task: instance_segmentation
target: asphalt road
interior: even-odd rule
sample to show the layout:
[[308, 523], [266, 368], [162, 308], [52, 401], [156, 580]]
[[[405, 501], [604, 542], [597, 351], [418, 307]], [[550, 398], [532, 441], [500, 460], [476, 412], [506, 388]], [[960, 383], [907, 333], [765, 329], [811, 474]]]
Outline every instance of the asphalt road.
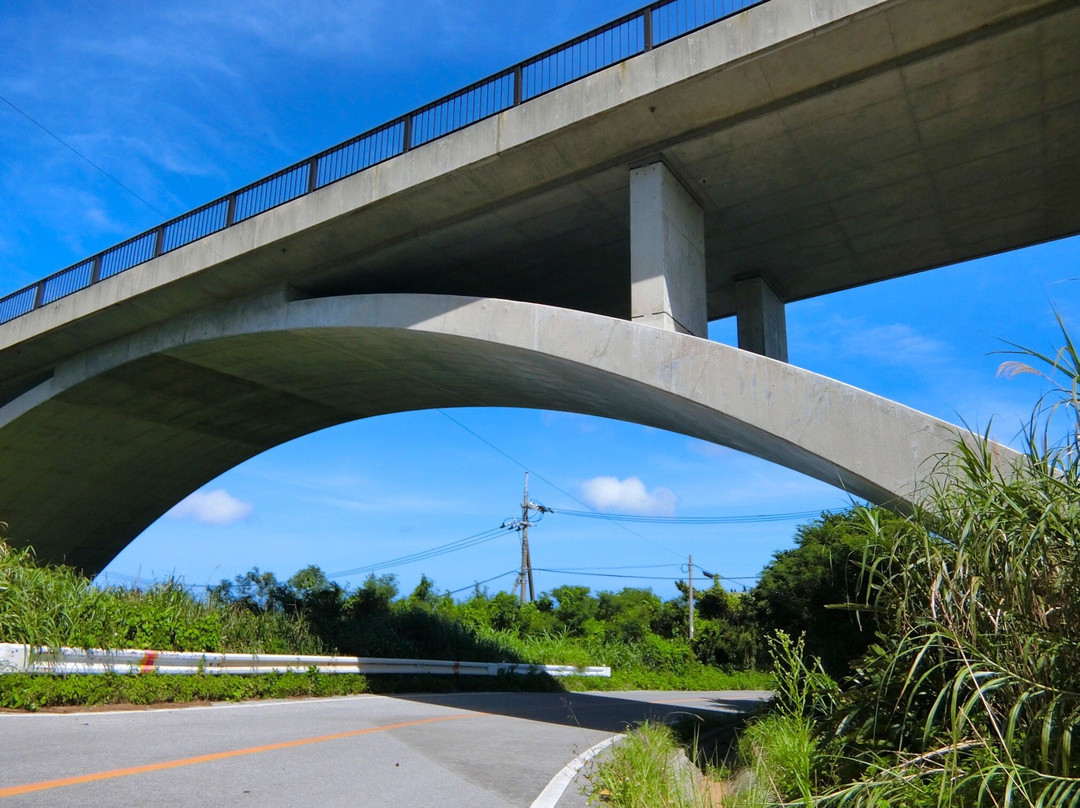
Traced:
[[53, 714], [0, 714], [0, 806], [125, 806], [202, 804], [268, 806], [398, 806], [444, 808], [579, 808], [586, 805], [581, 774], [563, 790], [568, 774], [551, 784], [562, 768], [586, 751], [645, 718], [663, 719], [675, 713], [732, 714], [754, 707], [767, 694], [750, 692], [637, 692], [600, 694], [522, 693], [373, 696], [249, 703], [162, 710]]

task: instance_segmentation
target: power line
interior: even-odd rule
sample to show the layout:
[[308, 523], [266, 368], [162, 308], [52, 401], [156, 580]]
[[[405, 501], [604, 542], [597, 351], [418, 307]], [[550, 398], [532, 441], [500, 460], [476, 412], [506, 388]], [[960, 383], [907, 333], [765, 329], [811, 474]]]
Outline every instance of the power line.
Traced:
[[595, 519], [604, 518], [617, 522], [678, 525], [700, 525], [743, 524], [793, 521], [821, 516], [822, 511], [812, 511], [734, 516], [658, 516], [627, 514], [603, 514], [593, 511], [583, 511], [567, 509], [552, 509], [553, 513], [569, 516]]
[[[557, 485], [477, 433], [442, 409], [435, 410], [449, 420], [524, 470], [532, 474], [565, 496], [586, 508], [598, 518], [607, 518], [604, 514], [598, 512], [586, 503]], [[608, 520], [615, 526], [681, 559], [681, 555], [614, 520]]]
[[110, 173], [95, 163], [64, 140], [5, 97], [0, 94], [0, 99], [18, 113], [99, 172], [163, 218], [170, 218], [155, 206], [126, 185]]
[[[546, 572], [556, 574], [578, 575], [592, 577], [640, 580], [661, 580], [668, 581], [672, 580], [672, 576], [657, 576], [635, 575], [603, 573], [593, 572], [582, 572], [573, 570], [565, 569], [533, 568], [537, 571]], [[715, 577], [721, 580], [734, 581], [741, 581], [758, 580], [760, 576], [753, 576], [731, 577], [719, 575]]]
[[639, 569], [669, 569], [671, 568], [680, 569], [685, 565], [671, 564], [658, 564], [656, 565], [635, 565], [613, 566], [584, 567], [562, 570], [564, 572], [600, 571]]
[[514, 575], [518, 573], [518, 569], [514, 569], [500, 574], [484, 580], [475, 582], [471, 585], [447, 592], [452, 595], [465, 591], [476, 588], [487, 583], [506, 577], [510, 575]]
[[473, 547], [491, 540], [506, 532], [507, 528], [500, 526], [455, 541], [433, 547], [407, 555], [364, 566], [342, 571], [327, 573], [327, 578], [348, 577], [360, 574], [378, 571], [425, 560], [456, 551]]

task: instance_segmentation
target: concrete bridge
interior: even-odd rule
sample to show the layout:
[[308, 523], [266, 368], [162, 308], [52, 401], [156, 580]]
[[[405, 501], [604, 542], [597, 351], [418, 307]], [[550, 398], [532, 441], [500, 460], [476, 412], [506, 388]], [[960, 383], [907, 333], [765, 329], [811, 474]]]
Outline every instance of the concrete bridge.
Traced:
[[[422, 408], [473, 405], [546, 407], [623, 418], [726, 444], [802, 471], [877, 502], [910, 503], [918, 477], [955, 438], [954, 427], [787, 364], [784, 303], [1079, 232], [1080, 216], [1080, 0], [770, 0], [656, 45], [652, 31], [674, 0], [650, 8], [193, 212], [0, 302], [0, 512], [18, 541], [33, 543], [41, 556], [96, 571], [177, 500], [234, 464], [293, 437], [358, 417]], [[562, 84], [528, 92], [528, 77], [577, 49], [605, 48], [606, 36], [630, 43], [623, 59]], [[432, 115], [482, 96], [491, 88], [511, 95], [505, 107], [447, 135]], [[402, 143], [365, 169], [337, 177], [333, 162], [392, 136]], [[708, 321], [735, 314], [739, 321], [739, 349], [703, 341]], [[206, 235], [187, 241], [177, 235], [210, 220]]]

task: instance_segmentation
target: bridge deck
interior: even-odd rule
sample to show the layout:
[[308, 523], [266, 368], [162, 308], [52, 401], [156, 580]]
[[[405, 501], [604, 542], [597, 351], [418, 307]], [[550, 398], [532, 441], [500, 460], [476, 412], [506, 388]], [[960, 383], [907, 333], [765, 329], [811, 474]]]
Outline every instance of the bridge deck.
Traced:
[[63, 357], [177, 315], [284, 281], [305, 295], [418, 291], [516, 299], [624, 317], [629, 313], [629, 166], [661, 156], [696, 194], [706, 210], [709, 318], [734, 313], [733, 281], [743, 275], [764, 273], [782, 299], [795, 300], [1080, 232], [1080, 4], [1075, 0], [842, 0], [826, 4], [772, 0], [200, 240], [0, 326], [0, 402], [27, 389]]

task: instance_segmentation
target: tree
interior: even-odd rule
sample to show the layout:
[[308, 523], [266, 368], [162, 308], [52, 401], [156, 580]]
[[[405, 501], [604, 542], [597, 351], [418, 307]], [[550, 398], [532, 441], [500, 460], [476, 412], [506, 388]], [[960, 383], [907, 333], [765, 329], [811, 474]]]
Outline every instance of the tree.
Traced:
[[729, 668], [747, 668], [753, 665], [758, 647], [759, 630], [756, 624], [752, 604], [747, 596], [730, 592], [720, 585], [719, 579], [714, 579], [712, 587], [699, 591], [696, 597], [696, 609], [698, 617], [692, 646], [698, 659], [706, 664]]
[[422, 574], [420, 581], [410, 595], [408, 600], [411, 605], [422, 605], [427, 607], [434, 608], [439, 599], [435, 589], [435, 585], [433, 580]]
[[651, 631], [652, 624], [661, 612], [662, 604], [660, 598], [647, 589], [624, 588], [620, 593], [600, 592], [597, 599], [596, 619], [609, 624], [611, 628], [604, 633], [609, 636], [613, 634], [623, 641], [632, 642], [640, 640]]
[[865, 602], [864, 561], [888, 554], [890, 548], [877, 546], [902, 522], [901, 518], [881, 509], [873, 509], [883, 529], [876, 533], [874, 543], [865, 517], [856, 509], [836, 513], [824, 513], [820, 518], [798, 528], [795, 548], [776, 553], [751, 594], [758, 623], [765, 635], [778, 628], [793, 636], [805, 634], [806, 653], [820, 658], [827, 672], [835, 677], [849, 673], [849, 662], [862, 654], [874, 639], [876, 627], [873, 617], [844, 606]]
[[329, 581], [318, 565], [310, 565], [298, 571], [288, 579], [287, 584], [300, 598], [305, 598], [336, 588], [337, 585]]
[[571, 634], [581, 634], [587, 621], [595, 616], [598, 605], [596, 599], [591, 596], [589, 587], [564, 585], [552, 590], [551, 595], [557, 600], [558, 606], [555, 613], [558, 619]]
[[211, 591], [212, 597], [223, 603], [235, 603], [257, 613], [280, 610], [287, 591], [286, 586], [281, 583], [272, 572], [262, 572], [258, 567], [254, 567], [245, 574], [236, 576], [233, 581], [223, 580]]
[[398, 587], [395, 574], [386, 574], [377, 577], [371, 572], [365, 580], [362, 586], [353, 592], [348, 599], [347, 604], [348, 608], [354, 615], [361, 616], [387, 612], [391, 604], [398, 595]]
[[491, 599], [488, 614], [488, 620], [491, 627], [497, 630], [511, 630], [516, 631], [520, 628], [522, 621], [522, 607], [519, 599], [507, 592], [499, 592]]

